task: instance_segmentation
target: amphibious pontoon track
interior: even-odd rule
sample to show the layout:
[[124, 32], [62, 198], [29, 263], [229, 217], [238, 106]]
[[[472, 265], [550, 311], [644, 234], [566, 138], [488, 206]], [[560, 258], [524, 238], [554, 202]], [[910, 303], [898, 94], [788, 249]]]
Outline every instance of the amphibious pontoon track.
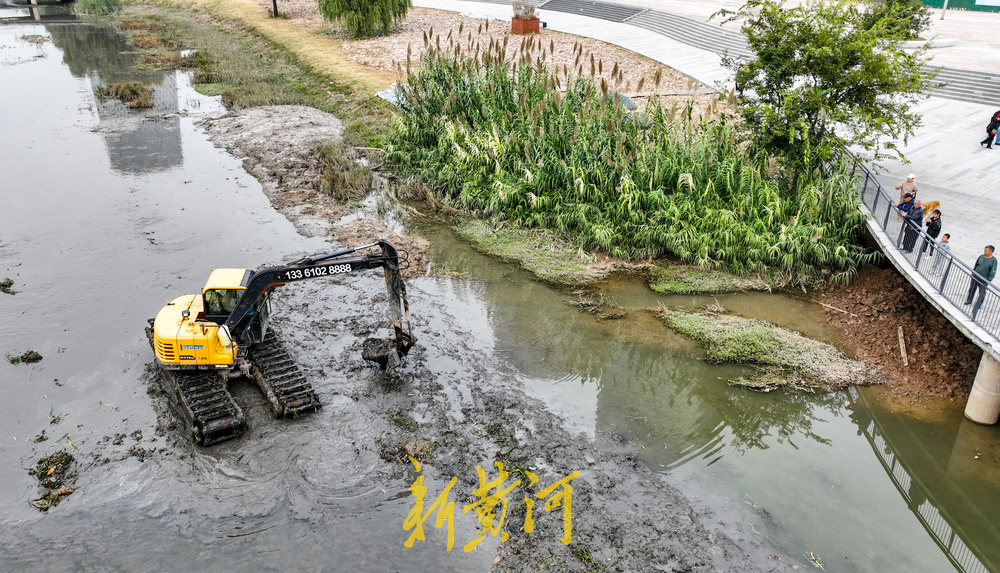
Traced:
[[227, 389], [225, 380], [218, 373], [209, 371], [177, 371], [163, 370], [163, 376], [169, 387], [174, 402], [178, 404], [189, 424], [192, 434], [199, 443], [206, 446], [237, 437], [245, 433], [248, 427], [244, 414]]
[[268, 330], [262, 342], [252, 346], [249, 353], [249, 358], [252, 365], [252, 377], [264, 393], [276, 416], [283, 417], [293, 417], [300, 413], [317, 410], [322, 407], [314, 390], [298, 366], [281, 343], [273, 331]]
[[[220, 372], [212, 370], [180, 370], [162, 369], [162, 374], [172, 402], [178, 407], [196, 441], [206, 446], [238, 437], [248, 430], [246, 417], [227, 389], [227, 377]], [[276, 416], [293, 417], [299, 414], [320, 409], [321, 405], [313, 388], [272, 330], [268, 331], [263, 341], [252, 346], [248, 354], [251, 377], [262, 390]], [[151, 327], [146, 332], [152, 346], [153, 338]]]

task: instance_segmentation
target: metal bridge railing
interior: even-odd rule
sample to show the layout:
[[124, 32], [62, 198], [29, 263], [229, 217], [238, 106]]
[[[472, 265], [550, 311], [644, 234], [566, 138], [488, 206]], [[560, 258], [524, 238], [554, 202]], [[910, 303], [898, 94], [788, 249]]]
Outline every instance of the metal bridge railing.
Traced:
[[[898, 261], [904, 259], [942, 295], [954, 305], [956, 313], [966, 315], [995, 338], [1000, 338], [1000, 289], [973, 271], [971, 267], [953, 256], [936, 248], [937, 241], [929, 236], [922, 228], [911, 230], [917, 235], [912, 251], [908, 253], [902, 251], [905, 229], [908, 224], [903, 218], [903, 214], [895, 207], [895, 201], [872, 172], [852, 155], [847, 155], [854, 165], [854, 172], [858, 177], [858, 192], [863, 202], [873, 214], [873, 219], [894, 243], [894, 247], [887, 247], [887, 255]], [[978, 290], [971, 304], [964, 305], [974, 274], [985, 286], [985, 295], [981, 306], [977, 310], [976, 303], [980, 296]], [[934, 256], [928, 257], [929, 251]]]

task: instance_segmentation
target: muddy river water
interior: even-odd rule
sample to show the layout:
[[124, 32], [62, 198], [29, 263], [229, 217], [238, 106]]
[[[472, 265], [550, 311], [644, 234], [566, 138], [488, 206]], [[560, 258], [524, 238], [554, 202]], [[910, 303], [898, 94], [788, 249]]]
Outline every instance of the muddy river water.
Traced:
[[[168, 440], [153, 431], [161, 421], [147, 392], [152, 356], [142, 329], [166, 300], [200, 288], [212, 267], [256, 267], [336, 248], [324, 239], [303, 237], [270, 204], [238, 159], [212, 145], [196, 121], [225, 112], [217, 101], [194, 93], [186, 75], [129, 73], [120, 38], [102, 25], [46, 20], [23, 7], [0, 9], [0, 279], [11, 278], [16, 295], [0, 294], [0, 353], [14, 356], [33, 349], [45, 357], [37, 364], [0, 364], [0, 571], [190, 570], [487, 571], [497, 544], [470, 553], [444, 552], [439, 531], [430, 529], [427, 542], [403, 548], [411, 476], [357, 451], [344, 426], [379, 429], [380, 421], [346, 414], [320, 363], [306, 365], [327, 408], [300, 421], [273, 422], [248, 387], [233, 389], [247, 400], [253, 431], [242, 439], [206, 449]], [[810, 569], [820, 560], [826, 571], [999, 571], [1000, 562], [1000, 466], [996, 448], [1000, 431], [963, 422], [960, 403], [943, 413], [902, 415], [881, 409], [878, 390], [857, 389], [818, 395], [750, 392], [727, 384], [742, 368], [706, 364], [697, 345], [664, 329], [644, 308], [666, 305], [693, 308], [714, 302], [840, 345], [813, 303], [780, 295], [748, 294], [714, 297], [661, 297], [632, 279], [610, 280], [600, 291], [630, 312], [622, 320], [601, 320], [567, 303], [577, 295], [537, 283], [521, 271], [478, 254], [442, 227], [413, 228], [431, 240], [432, 272], [408, 282], [410, 306], [426, 328], [470, 351], [507, 369], [506, 378], [558, 414], [566, 431], [582, 434], [603, 450], [629, 452], [681, 489], [704, 514], [705, 525], [743, 543], [770, 546], [783, 559]], [[28, 505], [40, 492], [28, 470], [39, 457], [61, 449], [73, 451], [81, 462], [74, 494], [46, 514]], [[277, 301], [290, 311], [319, 320], [362, 321], [317, 298], [351, 298], [355, 283], [343, 280], [330, 289], [314, 283]], [[155, 106], [145, 117], [94, 98], [96, 85], [133, 78], [155, 87]], [[305, 329], [294, 336], [337, 357], [348, 344]], [[465, 366], [428, 348], [425, 357], [429, 370], [462, 373]], [[379, 277], [357, 277], [365, 292], [375, 292]], [[127, 454], [137, 446], [150, 452], [147, 458]], [[456, 527], [475, 528], [467, 516]]]

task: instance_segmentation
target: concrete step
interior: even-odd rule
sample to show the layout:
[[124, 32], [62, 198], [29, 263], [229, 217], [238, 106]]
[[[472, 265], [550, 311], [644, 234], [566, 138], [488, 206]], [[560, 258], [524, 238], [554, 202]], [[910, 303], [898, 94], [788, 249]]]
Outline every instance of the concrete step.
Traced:
[[727, 52], [732, 56], [750, 55], [745, 39], [741, 34], [699, 20], [676, 14], [654, 10], [648, 10], [629, 19], [627, 23], [639, 27], [658, 33], [675, 40], [703, 49], [717, 53]]
[[938, 84], [945, 84], [934, 89], [931, 93], [936, 96], [977, 103], [1000, 106], [1000, 75], [956, 68], [949, 68], [930, 66], [924, 66], [923, 70], [939, 72], [933, 81]]
[[647, 9], [619, 4], [613, 4], [588, 0], [550, 0], [541, 5], [542, 10], [561, 12], [601, 19], [616, 22], [623, 22]]
[[967, 93], [943, 90], [939, 89], [931, 92], [931, 95], [953, 100], [979, 104], [993, 105], [1000, 108], [1000, 98], [992, 98], [986, 97], [981, 93]]

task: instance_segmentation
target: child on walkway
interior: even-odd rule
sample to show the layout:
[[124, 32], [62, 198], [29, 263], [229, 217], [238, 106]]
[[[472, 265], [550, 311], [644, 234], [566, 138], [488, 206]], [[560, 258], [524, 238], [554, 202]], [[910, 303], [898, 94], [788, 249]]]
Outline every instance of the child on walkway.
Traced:
[[950, 234], [945, 233], [942, 237], [941, 242], [933, 247], [938, 251], [938, 255], [931, 270], [931, 274], [936, 277], [941, 276], [943, 267], [946, 260], [950, 258], [951, 253], [950, 238]]

